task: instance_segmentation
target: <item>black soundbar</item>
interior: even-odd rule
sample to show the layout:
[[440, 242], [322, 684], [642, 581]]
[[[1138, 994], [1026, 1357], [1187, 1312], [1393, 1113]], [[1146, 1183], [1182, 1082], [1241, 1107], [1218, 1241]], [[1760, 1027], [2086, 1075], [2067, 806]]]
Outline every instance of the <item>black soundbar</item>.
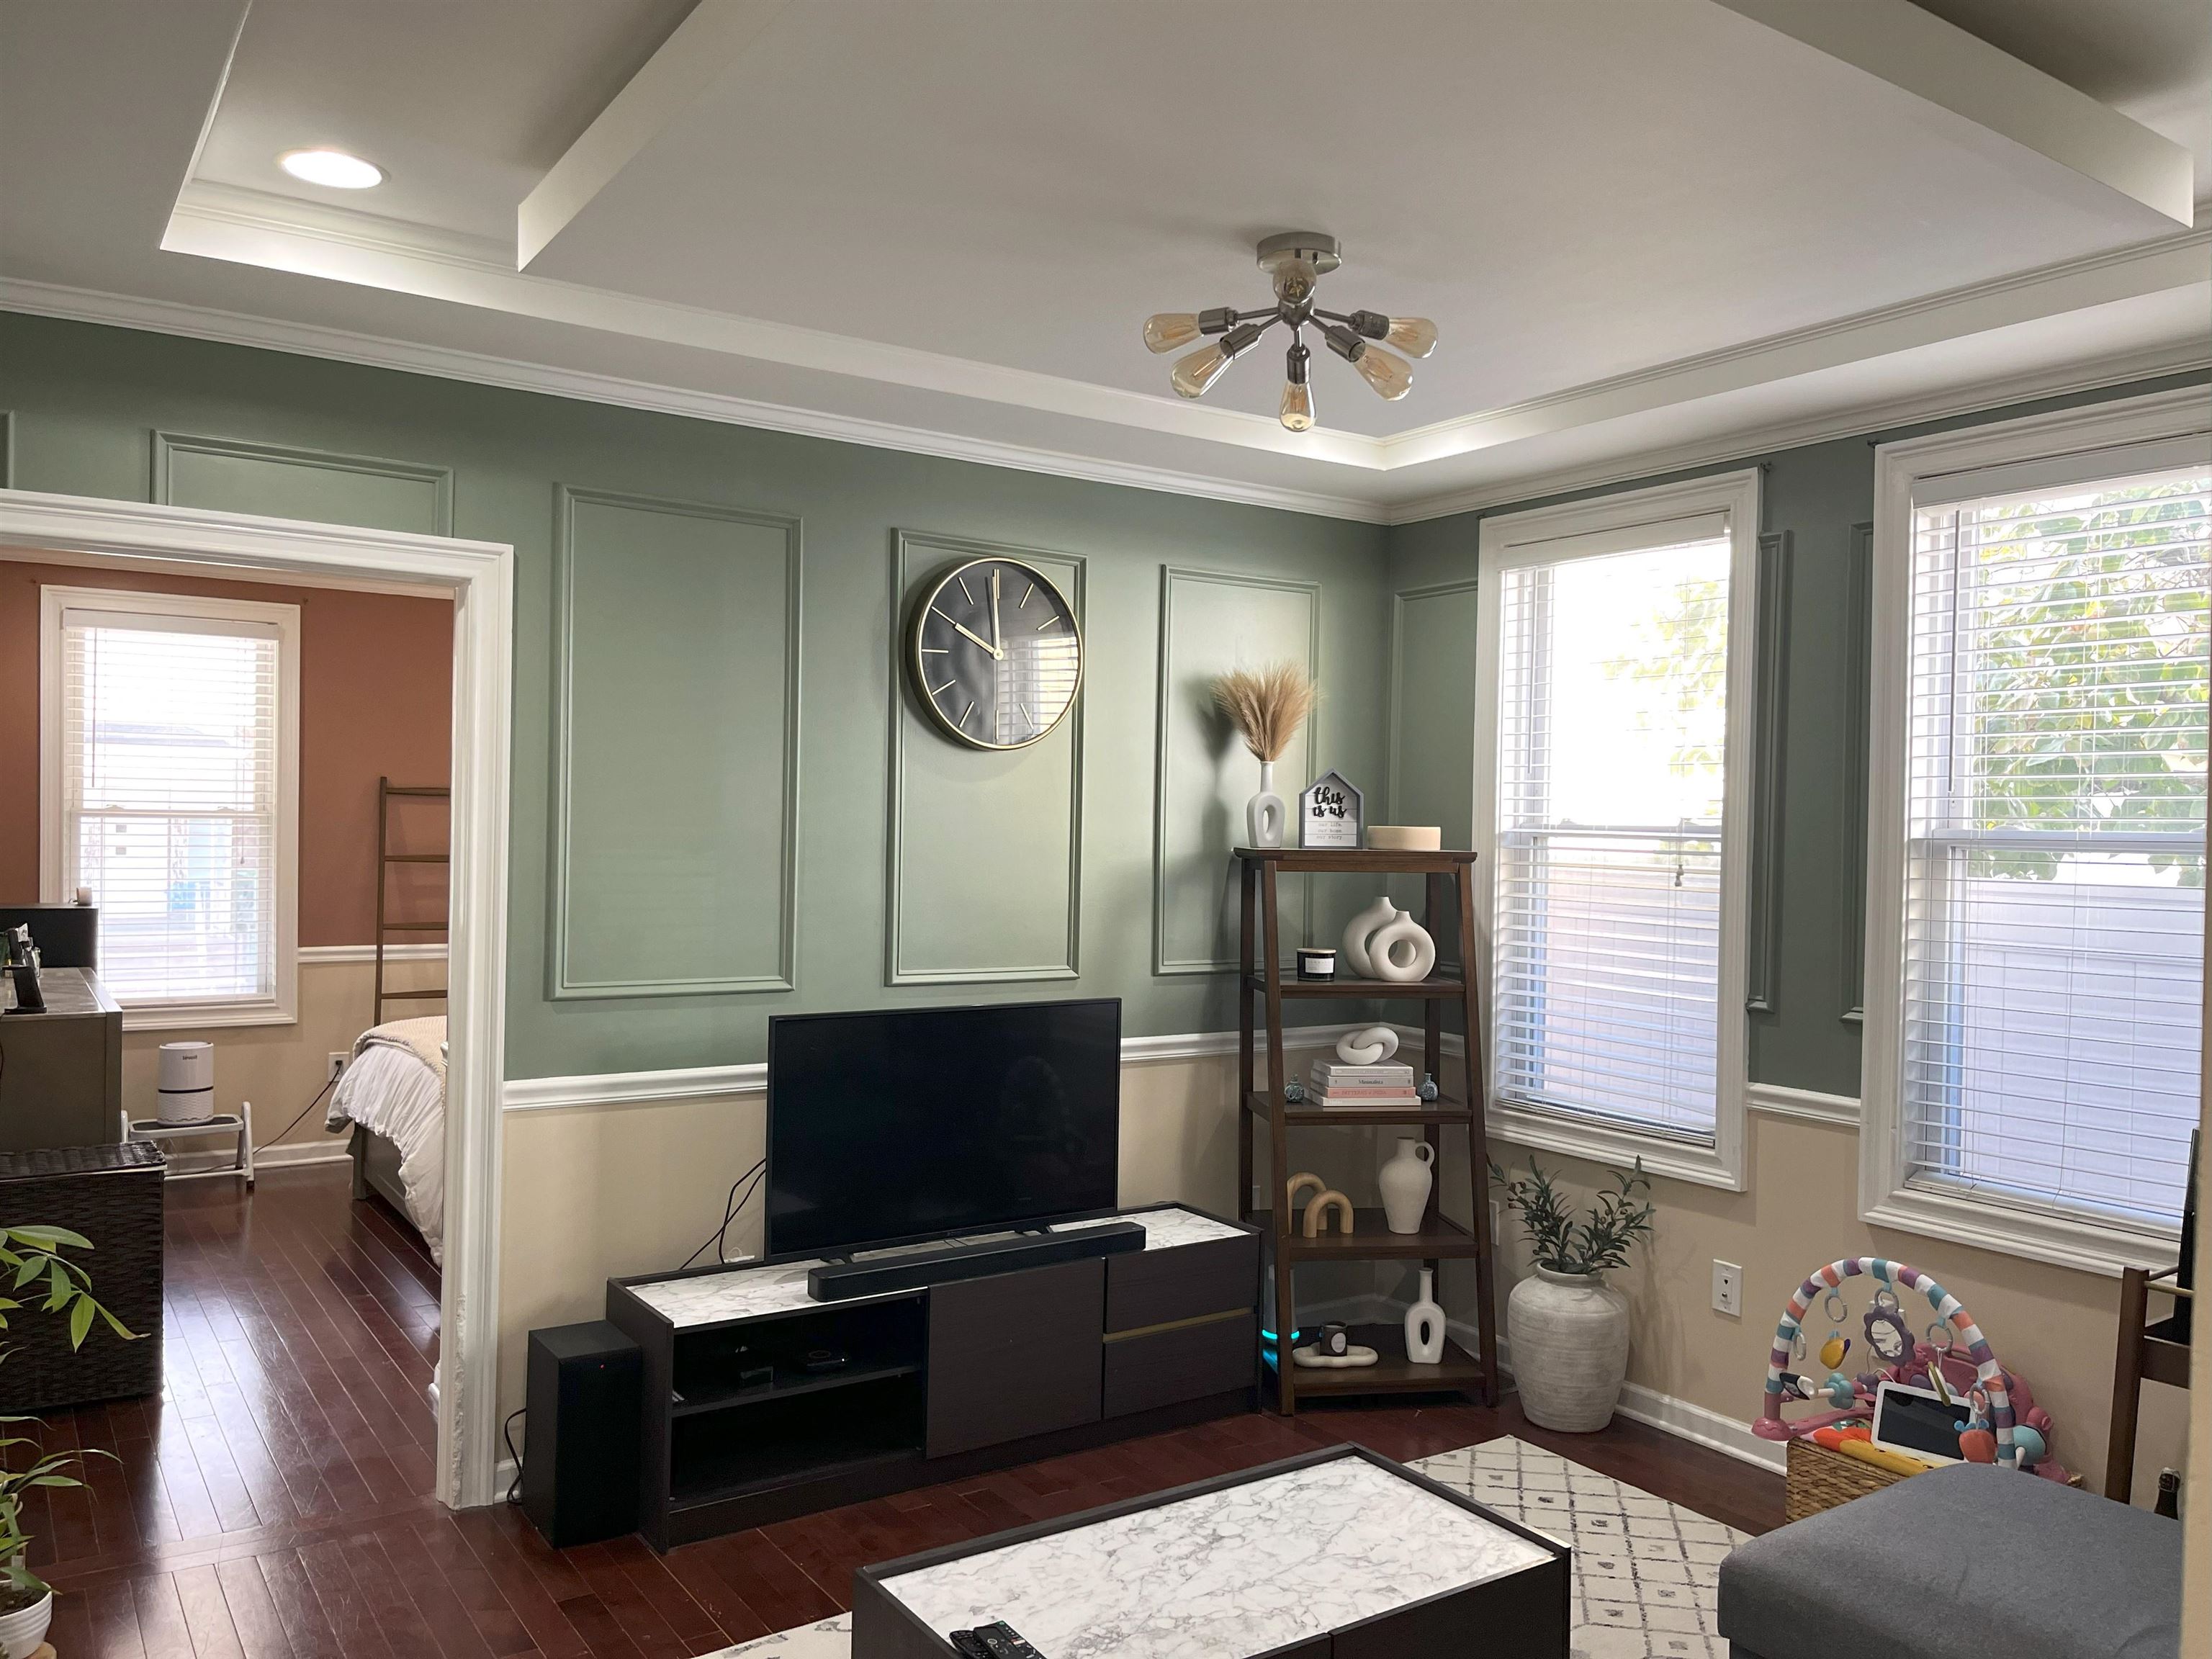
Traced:
[[816, 1266], [808, 1273], [809, 1295], [815, 1301], [842, 1300], [1001, 1273], [1059, 1262], [1143, 1250], [1146, 1231], [1138, 1223], [1115, 1220], [1075, 1231], [945, 1246], [869, 1260]]

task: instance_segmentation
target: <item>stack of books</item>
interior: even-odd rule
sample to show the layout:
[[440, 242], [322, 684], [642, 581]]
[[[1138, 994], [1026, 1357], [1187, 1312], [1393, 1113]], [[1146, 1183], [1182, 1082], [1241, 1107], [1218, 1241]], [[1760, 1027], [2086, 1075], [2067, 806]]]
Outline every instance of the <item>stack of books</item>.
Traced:
[[1409, 1065], [1393, 1063], [1356, 1065], [1329, 1060], [1316, 1060], [1311, 1065], [1308, 1084], [1308, 1102], [1320, 1108], [1362, 1109], [1416, 1107], [1421, 1104], [1416, 1091], [1416, 1075]]

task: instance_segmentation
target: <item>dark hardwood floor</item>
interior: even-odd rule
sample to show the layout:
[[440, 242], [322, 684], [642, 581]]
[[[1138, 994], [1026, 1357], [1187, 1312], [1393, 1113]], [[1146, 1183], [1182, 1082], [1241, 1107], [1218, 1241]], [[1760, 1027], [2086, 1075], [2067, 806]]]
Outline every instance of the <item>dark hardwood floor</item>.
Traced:
[[170, 1186], [166, 1388], [162, 1398], [53, 1414], [47, 1443], [102, 1448], [88, 1492], [52, 1492], [32, 1522], [37, 1569], [62, 1590], [52, 1638], [63, 1659], [447, 1659], [540, 1654], [550, 1659], [682, 1659], [842, 1610], [854, 1566], [1348, 1440], [1405, 1459], [1512, 1433], [1749, 1531], [1780, 1524], [1780, 1479], [1626, 1420], [1594, 1437], [1554, 1435], [1526, 1424], [1510, 1398], [1497, 1412], [1454, 1403], [1313, 1409], [1291, 1421], [1255, 1413], [811, 1516], [656, 1555], [636, 1538], [555, 1553], [508, 1507], [451, 1514], [429, 1499], [434, 1434], [425, 1391], [437, 1345], [437, 1275], [416, 1239], [378, 1203], [354, 1205], [342, 1166], [266, 1173], [251, 1201], [227, 1181]]

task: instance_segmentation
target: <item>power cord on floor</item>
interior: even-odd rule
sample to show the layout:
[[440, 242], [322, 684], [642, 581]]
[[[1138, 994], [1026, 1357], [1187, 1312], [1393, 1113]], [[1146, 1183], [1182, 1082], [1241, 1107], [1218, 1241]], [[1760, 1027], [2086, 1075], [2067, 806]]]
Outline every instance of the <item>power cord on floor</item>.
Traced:
[[514, 1464], [515, 1472], [506, 1497], [506, 1501], [511, 1504], [518, 1503], [520, 1488], [522, 1477], [522, 1462], [512, 1437], [512, 1428], [516, 1419], [526, 1415], [526, 1407], [510, 1413], [502, 1425], [502, 1437], [510, 1460]]
[[[727, 1266], [726, 1251], [726, 1234], [757, 1188], [764, 1174], [766, 1162], [764, 1158], [738, 1177], [731, 1188], [720, 1225], [681, 1266], [686, 1270], [711, 1247], [715, 1250], [718, 1261]], [[739, 1193], [739, 1188], [744, 1188], [743, 1196]]]
[[254, 1150], [262, 1151], [283, 1140], [331, 1090], [341, 1079], [343, 1073], [331, 1076], [323, 1086], [295, 1118], [278, 1135], [258, 1144]]

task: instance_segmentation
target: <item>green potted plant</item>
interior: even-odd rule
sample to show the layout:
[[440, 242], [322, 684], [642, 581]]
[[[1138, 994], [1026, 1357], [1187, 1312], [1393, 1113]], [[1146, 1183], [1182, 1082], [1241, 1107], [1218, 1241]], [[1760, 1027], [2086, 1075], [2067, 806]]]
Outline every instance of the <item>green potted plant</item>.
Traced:
[[1628, 1298], [1605, 1282], [1605, 1273], [1625, 1265], [1636, 1242], [1650, 1236], [1655, 1207], [1645, 1196], [1650, 1187], [1638, 1160], [1632, 1172], [1614, 1171], [1586, 1213], [1581, 1213], [1531, 1158], [1528, 1176], [1512, 1180], [1492, 1161], [1490, 1178], [1522, 1223], [1534, 1257], [1533, 1273], [1516, 1284], [1508, 1301], [1507, 1322], [1512, 1367], [1524, 1415], [1541, 1426], [1572, 1432], [1595, 1432], [1610, 1422], [1625, 1380], [1630, 1333]]
[[[52, 1617], [53, 1592], [27, 1565], [29, 1534], [24, 1529], [22, 1504], [38, 1488], [76, 1487], [84, 1484], [67, 1471], [94, 1453], [42, 1453], [30, 1436], [0, 1433], [0, 1654], [6, 1659], [27, 1659], [43, 1643]], [[0, 1330], [7, 1328], [9, 1315], [27, 1306], [26, 1293], [46, 1312], [67, 1315], [72, 1349], [80, 1348], [96, 1321], [103, 1321], [125, 1340], [136, 1336], [92, 1296], [90, 1275], [59, 1254], [62, 1249], [93, 1249], [92, 1242], [64, 1228], [40, 1225], [0, 1227], [0, 1272], [10, 1278], [7, 1294], [0, 1296]], [[0, 1429], [39, 1420], [22, 1415], [0, 1415]], [[27, 1447], [31, 1460], [23, 1468], [12, 1467]]]

